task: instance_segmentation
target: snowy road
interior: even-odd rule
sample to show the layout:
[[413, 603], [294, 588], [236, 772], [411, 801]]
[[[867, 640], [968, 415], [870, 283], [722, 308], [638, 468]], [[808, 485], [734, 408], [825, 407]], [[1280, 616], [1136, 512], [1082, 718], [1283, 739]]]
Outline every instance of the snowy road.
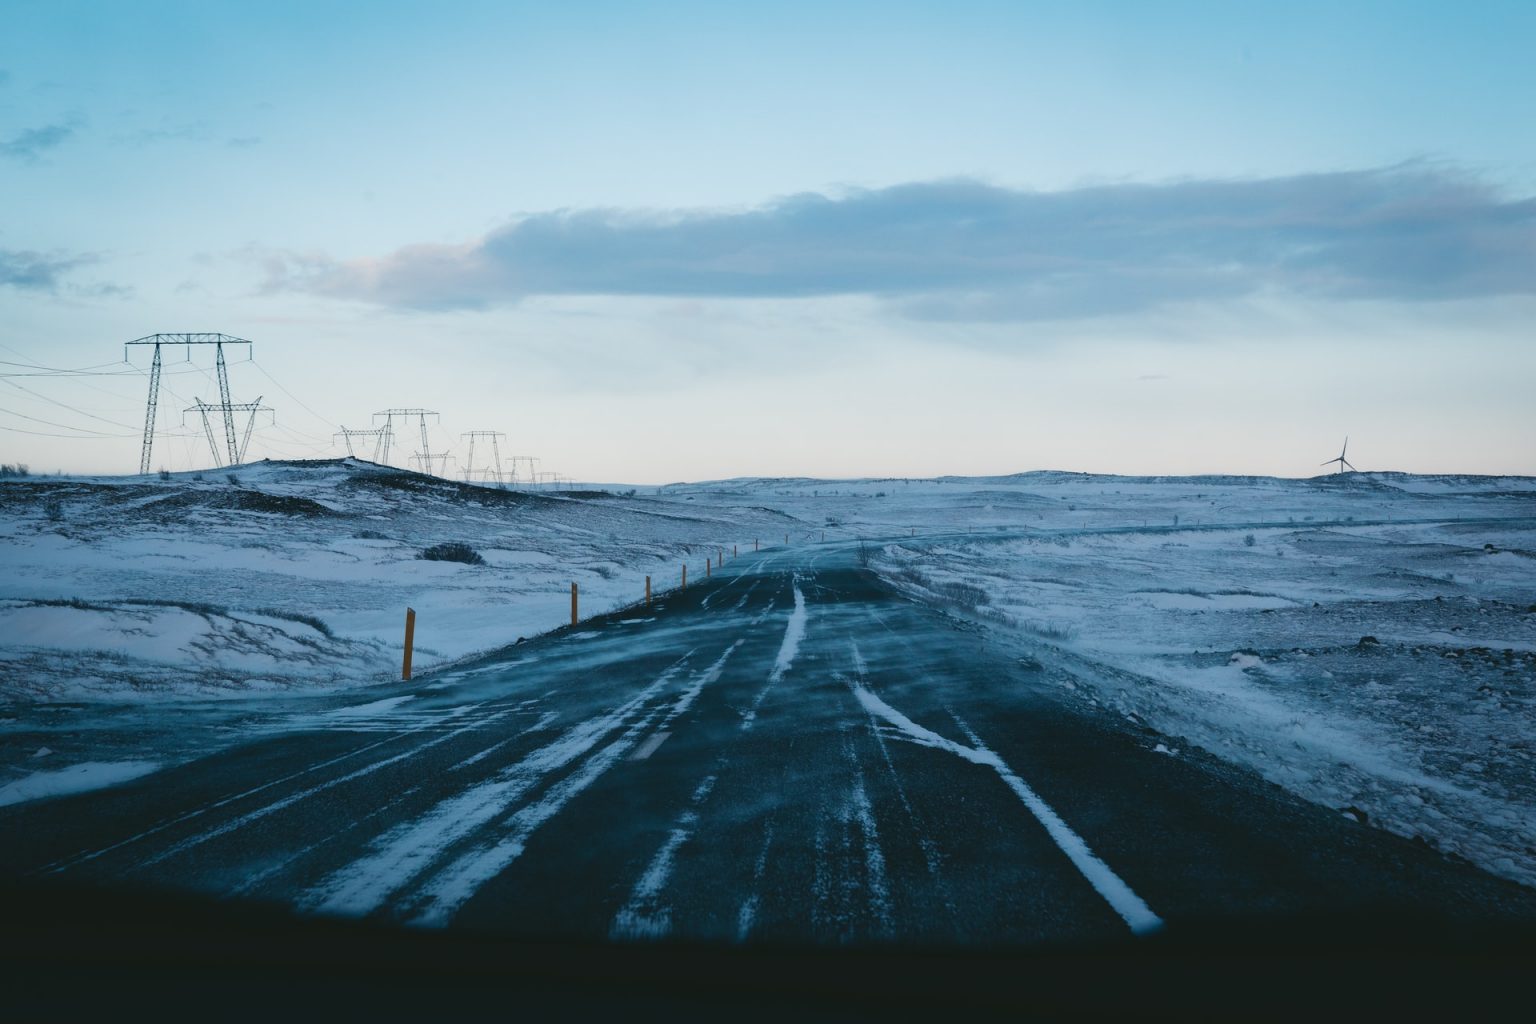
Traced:
[[291, 702], [286, 723], [226, 752], [96, 792], [0, 808], [0, 874], [177, 888], [293, 906], [311, 912], [552, 936], [745, 940], [992, 942], [1097, 939], [1200, 920], [1385, 906], [1462, 918], [1536, 920], [1536, 892], [1292, 797], [1254, 775], [1191, 751], [1171, 757], [1163, 736], [1064, 704], [1029, 665], [970, 627], [895, 594], [859, 566], [854, 545], [829, 543], [746, 554], [706, 581], [642, 609], [601, 617], [470, 666], [368, 693]]

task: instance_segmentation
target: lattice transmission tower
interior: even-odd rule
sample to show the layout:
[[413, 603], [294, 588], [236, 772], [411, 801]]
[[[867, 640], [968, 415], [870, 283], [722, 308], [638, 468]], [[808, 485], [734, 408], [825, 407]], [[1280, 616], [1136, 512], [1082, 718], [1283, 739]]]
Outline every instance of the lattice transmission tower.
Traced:
[[463, 471], [465, 482], [473, 482], [475, 470], [474, 456], [476, 438], [489, 438], [492, 456], [492, 465], [483, 470], [488, 479], [493, 479], [499, 487], [505, 483], [503, 476], [498, 439], [507, 437], [505, 433], [490, 431], [472, 431], [461, 434], [461, 439], [467, 438], [469, 443], [466, 464]]
[[[409, 419], [414, 417], [419, 421], [421, 444], [421, 450], [412, 454], [410, 461], [417, 463], [425, 474], [441, 476], [445, 474], [447, 463], [454, 458], [450, 452], [431, 452], [427, 432], [427, 416], [438, 418], [438, 412], [417, 408], [397, 408], [384, 410], [374, 414], [375, 423], [380, 416], [385, 417], [385, 435], [383, 453], [387, 462], [389, 444], [394, 434], [393, 422], [397, 418]], [[441, 472], [434, 472], [434, 466], [441, 464]]]
[[574, 481], [572, 477], [553, 471], [537, 472], [534, 476], [534, 483], [542, 489], [561, 490], [568, 490]]
[[153, 345], [144, 436], [141, 453], [140, 474], [149, 473], [156, 420], [162, 368], [161, 349], [163, 345], [187, 346], [188, 356], [192, 345], [215, 345], [216, 374], [220, 393], [220, 404], [209, 409], [222, 411], [226, 446], [232, 465], [240, 461], [240, 449], [237, 445], [233, 414], [236, 409], [231, 400], [224, 350], [225, 345], [245, 345], [250, 353], [251, 341], [216, 333], [161, 333], [125, 342], [125, 361], [127, 357], [126, 346]]
[[[513, 455], [508, 458], [510, 464], [509, 483], [514, 487], [518, 486], [520, 481], [526, 482], [527, 486], [531, 487], [537, 484], [538, 473], [536, 467], [538, 462], [541, 461], [538, 457]], [[519, 472], [519, 464], [527, 467], [525, 474]]]
[[333, 436], [333, 440], [338, 437], [344, 439], [350, 457], [357, 458], [357, 453], [353, 443], [354, 438], [366, 439], [372, 438], [374, 442], [372, 461], [382, 464], [386, 461], [389, 440], [389, 432], [387, 428], [363, 429], [349, 429], [342, 426], [338, 433]]
[[215, 467], [224, 466], [209, 417], [209, 412], [224, 412], [227, 417], [236, 411], [249, 413], [244, 434], [229, 466], [244, 464], [257, 415], [261, 412], [274, 413], [272, 408], [261, 405], [261, 395], [252, 403], [225, 403], [215, 404], [207, 403], [198, 398], [194, 405], [185, 410], [183, 414], [194, 412], [200, 413]]

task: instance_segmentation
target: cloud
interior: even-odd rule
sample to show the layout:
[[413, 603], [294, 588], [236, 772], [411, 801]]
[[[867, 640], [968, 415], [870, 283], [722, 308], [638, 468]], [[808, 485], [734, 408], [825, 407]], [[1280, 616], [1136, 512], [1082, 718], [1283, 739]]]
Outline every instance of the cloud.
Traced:
[[32, 251], [0, 249], [0, 286], [8, 285], [19, 289], [52, 292], [57, 290], [61, 277], [77, 267], [96, 261], [93, 257], [83, 256], [69, 257]]
[[526, 215], [466, 245], [415, 244], [373, 260], [335, 261], [318, 255], [278, 255], [269, 261], [266, 290], [297, 290], [397, 307], [423, 309], [484, 308], [539, 295], [783, 298], [843, 295], [873, 295], [910, 318], [1007, 321], [1076, 318], [1140, 311], [1171, 302], [1211, 302], [1275, 291], [1325, 299], [1431, 300], [1536, 293], [1536, 198], [1509, 198], [1478, 178], [1436, 165], [1412, 164], [1392, 168], [1248, 180], [1200, 180], [1034, 192], [957, 179], [827, 195], [807, 192], [739, 211], [564, 210]]
[[38, 128], [28, 129], [9, 139], [0, 143], [0, 156], [26, 161], [35, 160], [40, 154], [61, 144], [74, 135], [74, 127], [65, 123], [55, 123]]
[[71, 255], [24, 250], [0, 250], [0, 288], [8, 286], [18, 290], [53, 295], [62, 293], [75, 298], [127, 298], [133, 293], [130, 287], [109, 282], [76, 283], [64, 280], [78, 268], [100, 263], [102, 258], [96, 254]]
[[115, 144], [135, 149], [174, 143], [217, 144], [230, 148], [241, 149], [250, 148], [260, 144], [261, 138], [254, 136], [223, 137], [207, 122], [198, 121], [152, 128], [143, 128], [115, 135], [111, 140]]
[[139, 129], [113, 136], [112, 141], [117, 144], [137, 148], [167, 143], [207, 141], [211, 134], [207, 126], [201, 123], [191, 123], [168, 128], [153, 128]]

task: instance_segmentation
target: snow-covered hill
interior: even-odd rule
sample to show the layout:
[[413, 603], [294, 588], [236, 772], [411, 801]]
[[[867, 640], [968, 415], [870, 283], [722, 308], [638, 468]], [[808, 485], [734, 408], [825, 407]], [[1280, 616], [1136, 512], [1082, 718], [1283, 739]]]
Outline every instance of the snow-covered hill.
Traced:
[[[640, 600], [648, 573], [657, 591], [677, 584], [684, 561], [702, 578], [705, 558], [780, 531], [795, 520], [757, 508], [722, 508], [597, 492], [533, 494], [467, 485], [349, 459], [322, 462], [258, 463], [237, 470], [156, 478], [44, 478], [0, 481], [0, 693], [47, 699], [229, 693], [378, 682], [398, 675], [405, 607], [417, 611], [415, 664], [420, 670], [568, 623], [570, 583], [579, 584], [583, 616]], [[430, 546], [465, 543], [485, 560], [482, 566], [420, 557]]]

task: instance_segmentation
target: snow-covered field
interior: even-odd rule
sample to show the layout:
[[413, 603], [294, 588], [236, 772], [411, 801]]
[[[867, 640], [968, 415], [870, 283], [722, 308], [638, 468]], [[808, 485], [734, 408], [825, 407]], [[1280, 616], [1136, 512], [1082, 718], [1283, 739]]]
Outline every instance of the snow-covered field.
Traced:
[[[22, 716], [0, 709], [0, 724], [33, 740], [8, 743], [2, 802], [108, 783], [147, 769], [135, 749], [95, 749], [87, 729], [37, 721], [82, 722], [87, 705], [120, 719], [143, 707], [148, 730], [185, 702], [350, 687], [397, 678], [404, 608], [417, 609], [417, 667], [438, 665], [567, 623], [570, 582], [580, 583], [584, 616], [638, 600], [648, 573], [659, 590], [674, 585], [682, 563], [701, 576], [706, 555], [753, 542], [856, 543], [860, 559], [907, 593], [988, 625], [1053, 693], [1149, 726], [1170, 758], [1201, 749], [1359, 821], [1417, 838], [1528, 885], [1536, 885], [1536, 479], [1358, 474], [1311, 479], [1101, 477], [1062, 473], [941, 480], [739, 480], [578, 496], [497, 492], [349, 461], [245, 466], [237, 476], [6, 481], [0, 487], [0, 699]], [[440, 542], [464, 542], [480, 552], [486, 565], [422, 560], [421, 551]], [[72, 749], [50, 758], [35, 751], [37, 735], [74, 741]], [[156, 758], [185, 756], [162, 743]]]
[[[570, 584], [578, 583], [583, 617], [642, 599], [647, 573], [658, 591], [677, 585], [684, 561], [698, 578], [717, 551], [783, 530], [783, 516], [760, 509], [700, 509], [694, 503], [615, 495], [530, 494], [463, 485], [351, 460], [307, 464], [265, 463], [217, 473], [157, 478], [38, 479], [0, 482], [0, 694], [45, 700], [182, 698], [366, 684], [398, 678], [405, 608], [417, 612], [414, 666], [420, 670], [555, 628], [569, 621]], [[421, 558], [423, 550], [442, 543], [465, 543], [484, 559], [483, 566]]]

